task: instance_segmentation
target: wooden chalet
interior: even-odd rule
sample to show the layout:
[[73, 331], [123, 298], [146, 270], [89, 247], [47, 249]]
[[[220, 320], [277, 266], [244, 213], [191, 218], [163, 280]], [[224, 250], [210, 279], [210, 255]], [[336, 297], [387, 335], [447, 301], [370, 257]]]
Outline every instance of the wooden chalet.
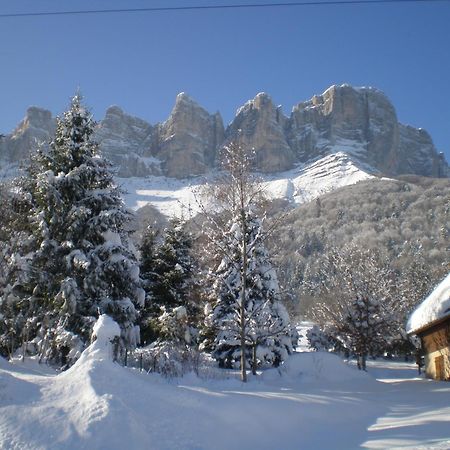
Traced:
[[425, 358], [425, 372], [428, 377], [438, 380], [450, 380], [450, 273], [434, 290], [416, 309], [412, 314], [407, 325], [408, 334], [416, 334], [421, 340]]

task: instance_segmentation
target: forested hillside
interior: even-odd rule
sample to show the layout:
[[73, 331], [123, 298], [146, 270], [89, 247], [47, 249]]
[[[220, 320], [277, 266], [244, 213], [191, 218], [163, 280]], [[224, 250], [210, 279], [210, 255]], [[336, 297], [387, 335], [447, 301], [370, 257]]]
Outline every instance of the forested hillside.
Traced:
[[384, 263], [389, 265], [405, 283], [408, 279], [417, 286], [418, 297], [431, 288], [433, 284], [449, 270], [450, 254], [450, 180], [406, 176], [396, 180], [387, 180], [383, 184], [373, 179], [343, 188], [293, 210], [279, 221], [279, 227], [272, 240], [272, 245], [277, 251], [281, 277], [284, 285], [286, 298], [297, 313], [305, 314], [311, 313], [311, 306], [321, 299], [321, 290], [317, 288], [326, 275], [327, 260], [333, 252], [347, 252], [350, 247], [374, 251]]

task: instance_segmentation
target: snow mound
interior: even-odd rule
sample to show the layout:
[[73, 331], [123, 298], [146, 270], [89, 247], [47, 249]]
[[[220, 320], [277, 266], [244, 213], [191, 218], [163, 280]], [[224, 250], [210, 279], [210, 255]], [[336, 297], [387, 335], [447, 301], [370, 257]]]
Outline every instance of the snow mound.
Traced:
[[[129, 370], [112, 361], [112, 339], [120, 334], [120, 329], [116, 322], [107, 315], [101, 315], [95, 325], [93, 333], [97, 338], [83, 353], [77, 362], [68, 370], [53, 377], [51, 383], [47, 383], [41, 394], [38, 407], [29, 409], [27, 418], [16, 426], [10, 421], [7, 434], [3, 436], [6, 448], [41, 449], [53, 448], [58, 449], [72, 449], [87, 448], [92, 449], [155, 448], [155, 444], [150, 444], [154, 436], [162, 437], [149, 427], [144, 411], [150, 403], [162, 405], [165, 392], [155, 388], [148, 375]], [[15, 392], [26, 384], [21, 380], [8, 380], [8, 390], [12, 387], [16, 387]]]
[[447, 276], [434, 290], [416, 309], [409, 318], [407, 325], [407, 332], [411, 333], [433, 322], [450, 315], [450, 272]]
[[362, 380], [367, 380], [368, 374], [346, 364], [339, 356], [325, 352], [303, 352], [294, 354], [279, 368], [266, 371], [263, 375], [264, 381], [271, 381], [281, 377], [286, 381], [308, 383], [315, 382], [326, 383], [331, 382], [335, 383]]
[[93, 345], [97, 347], [103, 347], [108, 345], [115, 337], [119, 337], [121, 333], [119, 325], [109, 316], [105, 314], [101, 314], [99, 318], [95, 324], [93, 328], [93, 336], [97, 337]]

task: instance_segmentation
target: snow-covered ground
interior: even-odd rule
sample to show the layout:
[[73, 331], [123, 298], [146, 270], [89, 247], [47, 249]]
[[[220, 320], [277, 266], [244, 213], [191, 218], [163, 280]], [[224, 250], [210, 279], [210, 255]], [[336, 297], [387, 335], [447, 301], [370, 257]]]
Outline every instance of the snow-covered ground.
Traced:
[[[349, 156], [343, 152], [338, 152], [326, 156], [314, 162], [299, 166], [289, 171], [272, 175], [260, 175], [267, 197], [271, 199], [284, 199], [295, 204], [305, 203], [338, 188], [356, 183], [360, 181], [375, 178], [370, 173], [358, 168]], [[208, 180], [204, 176], [185, 180], [178, 180], [171, 178], [153, 176], [145, 178], [121, 178], [117, 181], [125, 191], [124, 198], [128, 207], [136, 210], [148, 204], [155, 206], [160, 212], [169, 217], [174, 215], [187, 217], [198, 212], [198, 202], [201, 198], [199, 187]]]
[[355, 367], [330, 354], [310, 352], [294, 354], [281, 369], [270, 370], [244, 384], [234, 378], [202, 380], [193, 375], [167, 381], [159, 376], [121, 367], [111, 361], [104, 343], [98, 340], [70, 370], [56, 375], [49, 373], [45, 366], [16, 362], [12, 364], [0, 358], [0, 449], [90, 449], [160, 449], [169, 450], [244, 449], [297, 450], [301, 449], [348, 450], [360, 448], [383, 449], [407, 448], [412, 449], [450, 449], [450, 384], [417, 378], [415, 364], [380, 361], [368, 362], [368, 373], [359, 372]]

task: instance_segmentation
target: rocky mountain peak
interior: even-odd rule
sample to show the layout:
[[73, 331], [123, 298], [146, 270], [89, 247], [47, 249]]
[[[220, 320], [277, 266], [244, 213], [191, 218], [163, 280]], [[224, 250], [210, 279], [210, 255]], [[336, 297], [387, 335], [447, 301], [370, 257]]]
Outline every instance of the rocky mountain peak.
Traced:
[[99, 142], [102, 152], [119, 168], [118, 175], [123, 177], [136, 176], [146, 176], [152, 174], [161, 174], [160, 163], [152, 157], [151, 151], [153, 143], [155, 132], [154, 128], [147, 122], [141, 119], [125, 113], [120, 107], [115, 105], [110, 107], [106, 111], [105, 118], [100, 122], [96, 130], [95, 139]]
[[273, 172], [285, 170], [292, 167], [294, 160], [294, 155], [286, 139], [284, 130], [287, 119], [283, 114], [280, 107], [275, 107], [269, 95], [265, 93], [260, 93], [238, 110], [235, 118], [226, 130], [227, 141], [236, 141], [246, 147], [254, 149], [256, 156], [256, 168], [263, 172]]
[[[163, 174], [171, 177], [182, 178], [203, 174], [215, 166], [217, 151], [232, 140], [256, 152], [256, 169], [268, 173], [288, 170], [298, 163], [306, 163], [328, 155], [345, 154], [365, 170], [378, 171], [387, 175], [413, 174], [436, 177], [450, 176], [449, 168], [444, 156], [436, 151], [431, 138], [426, 131], [399, 123], [394, 106], [382, 91], [369, 87], [353, 87], [349, 85], [333, 85], [322, 93], [294, 106], [289, 118], [284, 115], [281, 107], [276, 106], [268, 94], [261, 92], [238, 109], [235, 117], [225, 131], [220, 113], [211, 114], [185, 93], [178, 94], [170, 116], [164, 123], [154, 125], [125, 113], [119, 106], [111, 106], [100, 123], [95, 136], [102, 150], [118, 167], [120, 176], [142, 176]], [[0, 161], [15, 162], [22, 160], [41, 141], [49, 141], [56, 125], [50, 112], [36, 107], [30, 107], [25, 117], [14, 131], [0, 140]]]
[[157, 152], [158, 157], [164, 161], [164, 169], [168, 176], [179, 178], [201, 174], [214, 165], [218, 145], [224, 141], [224, 130], [222, 118], [218, 113], [212, 115], [194, 101], [185, 93], [179, 93], [176, 99], [175, 105], [168, 120], [159, 127], [159, 142]]
[[112, 106], [108, 107], [105, 113], [105, 117], [112, 116], [124, 116], [125, 114], [122, 108], [116, 105], [110, 105]]
[[193, 100], [186, 92], [179, 92], [181, 93], [177, 94], [176, 99], [175, 106], [182, 104], [193, 104], [199, 106], [198, 103]]
[[19, 138], [24, 133], [28, 132], [29, 129], [40, 130], [50, 134], [53, 130], [54, 132], [55, 122], [50, 111], [34, 106], [32, 106], [27, 109], [25, 116], [12, 133], [11, 137]]
[[355, 88], [349, 85], [329, 87], [323, 94], [314, 96], [311, 100], [300, 103], [293, 108], [287, 130], [288, 142], [301, 162], [341, 151], [348, 153], [363, 163], [367, 163], [381, 172], [393, 176], [400, 174], [413, 173], [429, 176], [437, 176], [448, 171], [448, 167], [443, 167], [429, 135], [411, 127], [406, 127], [398, 122], [395, 109], [384, 93], [377, 89], [369, 87]]
[[1, 139], [0, 144], [0, 159], [9, 163], [16, 163], [27, 159], [31, 151], [36, 149], [40, 143], [48, 142], [54, 134], [55, 126], [55, 121], [50, 111], [34, 106], [28, 108], [25, 116], [12, 133]]

